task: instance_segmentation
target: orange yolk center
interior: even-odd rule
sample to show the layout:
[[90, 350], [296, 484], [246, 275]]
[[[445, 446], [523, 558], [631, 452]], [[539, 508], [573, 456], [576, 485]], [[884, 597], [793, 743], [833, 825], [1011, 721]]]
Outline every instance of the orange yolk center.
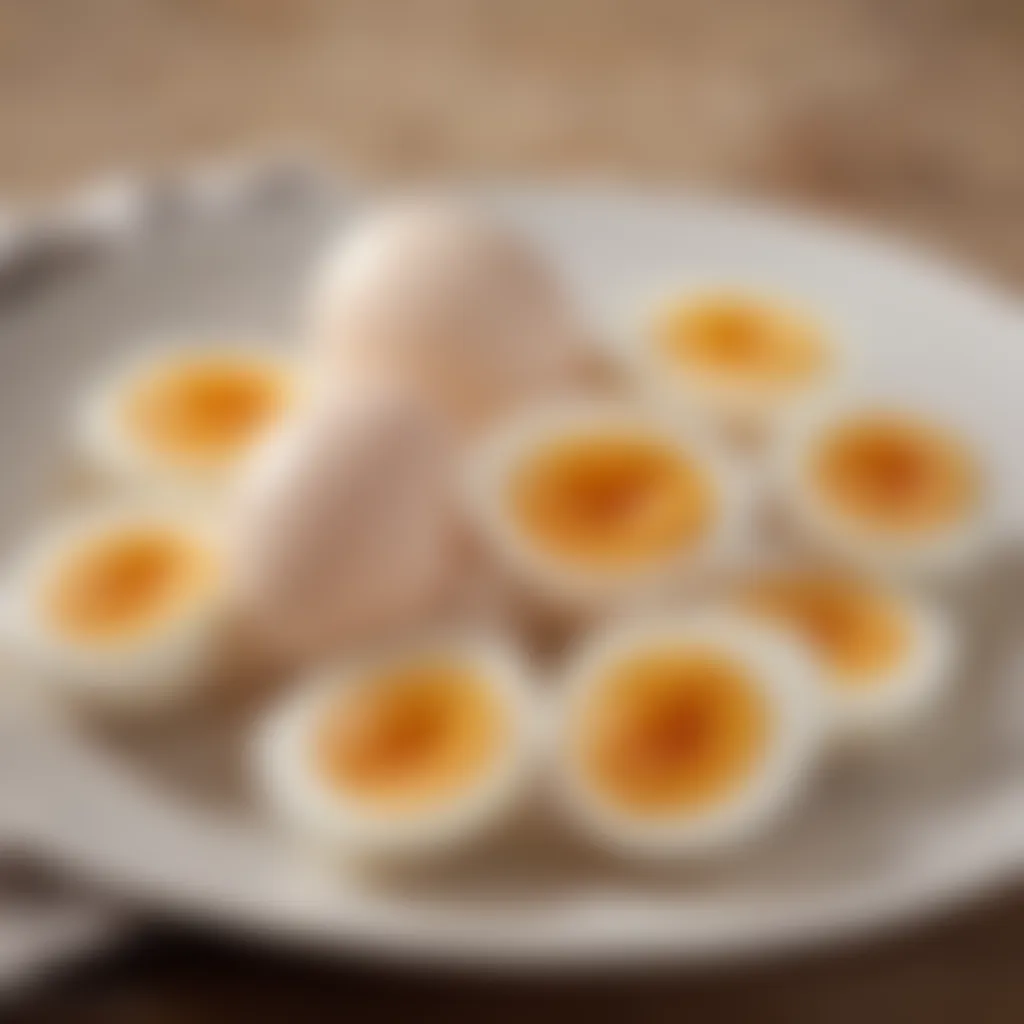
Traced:
[[780, 386], [800, 385], [821, 373], [826, 361], [826, 350], [820, 330], [811, 322], [795, 313], [770, 303], [745, 296], [714, 296], [695, 303], [680, 304], [667, 310], [657, 326], [656, 334], [666, 353], [682, 366], [734, 383], [753, 383]]
[[831, 577], [781, 577], [754, 582], [745, 591], [741, 598], [753, 611], [789, 628], [794, 628], [807, 640], [834, 671], [839, 682], [848, 685], [867, 685], [897, 664], [907, 651], [909, 640], [906, 620], [893, 600], [857, 582]]
[[579, 564], [614, 568], [645, 565], [689, 547], [706, 531], [714, 511], [712, 494], [700, 469], [668, 445], [643, 438], [603, 436], [564, 440], [550, 445], [527, 459], [512, 482], [511, 501], [517, 519], [528, 535], [554, 556]]
[[144, 440], [152, 449], [174, 459], [217, 464], [238, 456], [273, 422], [284, 412], [291, 400], [291, 382], [281, 368], [268, 361], [203, 356], [191, 359], [184, 358], [143, 382], [128, 399], [126, 417], [134, 435]]
[[427, 809], [451, 799], [477, 781], [495, 758], [503, 743], [503, 717], [497, 700], [470, 668], [458, 664], [436, 663], [398, 669], [342, 696], [325, 720], [315, 743], [315, 756], [320, 772], [339, 790], [386, 810], [405, 812]]
[[93, 540], [67, 557], [54, 576], [44, 597], [51, 617], [64, 635], [91, 642], [110, 642], [131, 639], [165, 623], [211, 587], [216, 573], [212, 553], [193, 539], [158, 527], [140, 527]]
[[584, 713], [578, 739], [582, 765], [599, 791], [622, 810], [651, 817], [697, 811], [731, 796], [756, 769], [768, 743], [771, 725], [768, 704], [742, 668], [718, 652], [693, 648], [656, 650], [632, 657], [616, 667], [602, 683]]
[[943, 528], [963, 519], [977, 499], [979, 484], [977, 468], [959, 441], [934, 428], [912, 420], [879, 413], [839, 427], [822, 444], [813, 467], [820, 488], [840, 510], [876, 528], [895, 531], [918, 531]]

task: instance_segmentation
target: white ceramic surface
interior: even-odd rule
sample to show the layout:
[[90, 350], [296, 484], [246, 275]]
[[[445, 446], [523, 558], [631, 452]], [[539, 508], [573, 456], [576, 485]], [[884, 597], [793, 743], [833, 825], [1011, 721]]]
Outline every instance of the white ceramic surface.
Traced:
[[[1024, 562], [1011, 552], [956, 595], [975, 634], [957, 697], [930, 734], [869, 766], [833, 777], [778, 835], [738, 859], [669, 876], [628, 871], [587, 854], [548, 822], [526, 823], [477, 867], [380, 888], [329, 875], [295, 856], [255, 807], [240, 773], [247, 708], [225, 709], [145, 742], [103, 739], [25, 701], [18, 680], [9, 679], [0, 724], [0, 834], [94, 882], [166, 911], [334, 946], [432, 958], [543, 965], [722, 958], [849, 936], [920, 916], [1015, 875], [1024, 859]], [[652, 198], [582, 189], [562, 192], [518, 190], [488, 196], [548, 248], [597, 320], [612, 317], [653, 281], [688, 276], [757, 279], [824, 305], [864, 347], [864, 387], [936, 406], [979, 436], [997, 460], [1005, 519], [1019, 534], [1024, 515], [1024, 335], [1016, 305], [954, 273], [857, 233], [722, 202]], [[0, 527], [6, 544], [64, 490], [67, 416], [77, 384], [133, 338], [212, 324], [287, 334], [301, 277], [344, 203], [326, 187], [307, 183], [298, 187], [255, 189], [235, 201], [163, 196], [146, 218], [130, 203], [130, 220], [93, 249], [0, 286]]]

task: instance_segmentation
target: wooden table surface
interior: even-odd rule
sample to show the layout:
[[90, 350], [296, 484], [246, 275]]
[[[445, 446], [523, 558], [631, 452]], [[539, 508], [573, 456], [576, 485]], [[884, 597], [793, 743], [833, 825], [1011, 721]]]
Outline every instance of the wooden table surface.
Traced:
[[[396, 0], [0, 0], [0, 197], [31, 200], [112, 170], [159, 168], [287, 144], [312, 144], [347, 174], [373, 181], [465, 175], [579, 178], [724, 188], [826, 208], [931, 244], [1011, 285], [1024, 286], [1024, 2], [1010, 0]], [[523, 1013], [676, 1019], [694, 1013], [717, 1020], [999, 1022], [1024, 1020], [1024, 896], [1007, 896], [909, 937], [795, 964], [700, 977], [675, 974], [617, 984], [516, 984], [399, 977], [358, 967], [317, 964], [166, 928], [38, 993], [19, 1011], [23, 1020], [119, 1022], [308, 1019], [337, 1014], [372, 1020], [443, 1011], [446, 1018], [518, 1019]]]

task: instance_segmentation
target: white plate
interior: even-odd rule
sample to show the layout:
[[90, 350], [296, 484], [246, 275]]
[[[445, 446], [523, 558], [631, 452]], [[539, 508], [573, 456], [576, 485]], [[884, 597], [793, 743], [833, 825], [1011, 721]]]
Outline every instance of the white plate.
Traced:
[[[978, 652], [937, 735], [849, 778], [835, 779], [773, 839], [741, 859], [671, 877], [644, 876], [591, 859], [551, 829], [523, 829], [486, 864], [453, 878], [375, 889], [320, 872], [285, 847], [250, 804], [237, 774], [237, 734], [214, 721], [161, 739], [142, 754], [13, 705], [0, 722], [0, 830], [89, 878], [161, 909], [271, 933], [395, 954], [539, 964], [708, 959], [820, 942], [919, 917], [1014, 874], [1024, 861], [1024, 585], [1020, 562], [1010, 557], [965, 601], [978, 628]], [[1014, 524], [1024, 522], [1024, 340], [1018, 308], [954, 273], [848, 231], [733, 205], [585, 191], [510, 191], [491, 197], [540, 239], [595, 311], [623, 305], [643, 288], [677, 275], [751, 278], [788, 289], [833, 310], [864, 345], [866, 383], [875, 390], [936, 404], [980, 436], [999, 463]], [[49, 249], [21, 270], [20, 285], [0, 268], [0, 371], [0, 525], [10, 540], [55, 493], [70, 397], [91, 371], [139, 334], [226, 323], [264, 333], [287, 328], [301, 275], [342, 203], [325, 188], [301, 181], [274, 188], [179, 190], [152, 205], [125, 203], [99, 225], [112, 239], [55, 261]]]

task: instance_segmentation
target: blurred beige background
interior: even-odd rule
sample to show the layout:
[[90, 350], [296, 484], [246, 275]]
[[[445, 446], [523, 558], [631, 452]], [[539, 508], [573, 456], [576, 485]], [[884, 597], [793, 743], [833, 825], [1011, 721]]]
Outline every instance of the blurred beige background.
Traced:
[[38, 195], [110, 168], [161, 168], [194, 158], [300, 142], [316, 145], [348, 173], [373, 179], [442, 174], [585, 176], [671, 184], [704, 183], [828, 205], [937, 241], [1024, 282], [1024, 2], [1013, 0], [386, 0], [0, 0], [0, 195]]
[[[665, 186], [709, 185], [822, 207], [938, 245], [1009, 284], [1024, 287], [1024, 2], [1018, 0], [292, 0], [0, 0], [0, 202], [33, 201], [102, 174], [176, 167], [190, 162], [299, 144], [317, 148], [345, 174], [369, 181], [448, 175], [611, 180]], [[1024, 1018], [1024, 980], [1018, 963], [1024, 934], [1024, 898], [1006, 897], [917, 935], [817, 964], [714, 979], [663, 978], [610, 994], [600, 988], [534, 998], [502, 988], [402, 982], [334, 967], [327, 973], [274, 956], [198, 944], [194, 936], [160, 936], [71, 986], [44, 995], [22, 1020], [123, 1022], [287, 1019], [329, 1006], [354, 1011], [354, 1019], [383, 1020], [441, 1010], [447, 1019], [544, 1017], [674, 1019], [690, 1010], [719, 1021], [1019, 1021]]]

